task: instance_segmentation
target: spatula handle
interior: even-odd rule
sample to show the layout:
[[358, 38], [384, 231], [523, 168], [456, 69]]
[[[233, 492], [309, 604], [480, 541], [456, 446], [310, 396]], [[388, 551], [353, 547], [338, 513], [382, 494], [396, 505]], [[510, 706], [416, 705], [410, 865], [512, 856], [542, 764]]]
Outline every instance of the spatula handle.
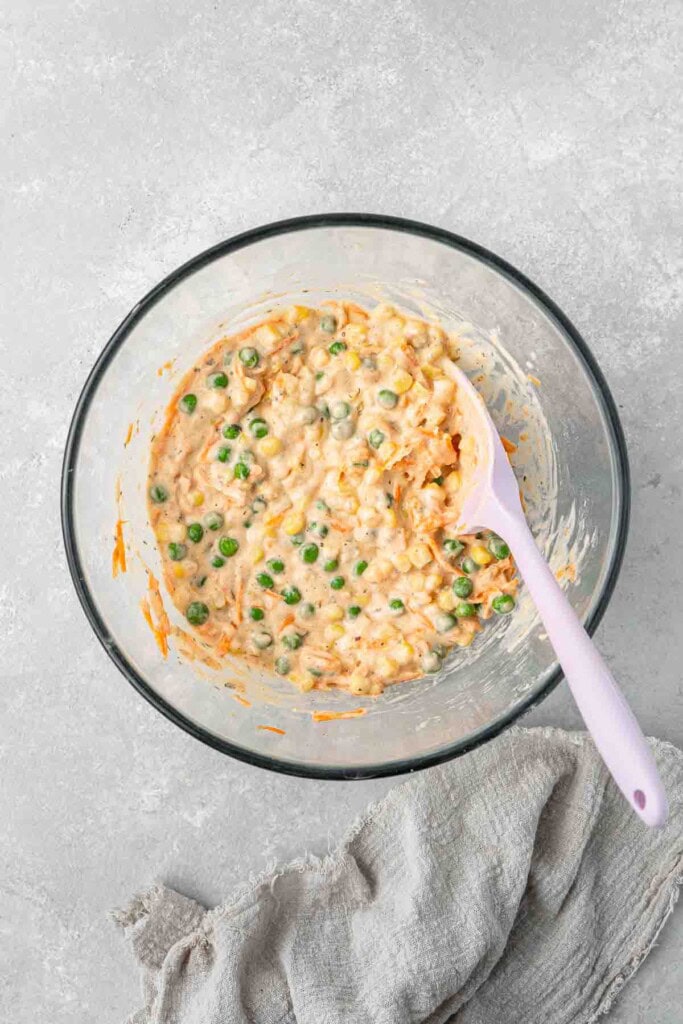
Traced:
[[602, 657], [585, 630], [538, 548], [525, 521], [510, 518], [499, 531], [509, 545], [519, 570], [534, 601], [583, 719], [611, 775], [629, 803], [646, 824], [653, 827], [664, 826], [668, 815], [668, 802], [651, 750], [633, 714]]

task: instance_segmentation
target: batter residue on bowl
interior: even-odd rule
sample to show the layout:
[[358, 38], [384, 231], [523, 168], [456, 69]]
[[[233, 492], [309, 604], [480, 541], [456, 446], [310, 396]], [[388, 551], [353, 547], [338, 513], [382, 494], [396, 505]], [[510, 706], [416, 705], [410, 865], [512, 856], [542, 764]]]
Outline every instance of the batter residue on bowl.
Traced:
[[444, 355], [457, 359], [457, 341], [436, 325], [405, 317], [387, 304], [368, 312], [351, 303], [327, 303], [321, 308], [290, 307], [240, 334], [219, 340], [183, 379], [152, 448], [148, 495], [150, 520], [160, 546], [166, 585], [176, 606], [218, 655], [236, 654], [288, 678], [302, 689], [338, 687], [359, 694], [380, 694], [385, 685], [437, 671], [450, 648], [468, 646], [489, 616], [512, 611], [517, 583], [508, 547], [492, 534], [455, 536], [450, 528], [477, 446], [458, 403], [457, 387], [437, 366]]

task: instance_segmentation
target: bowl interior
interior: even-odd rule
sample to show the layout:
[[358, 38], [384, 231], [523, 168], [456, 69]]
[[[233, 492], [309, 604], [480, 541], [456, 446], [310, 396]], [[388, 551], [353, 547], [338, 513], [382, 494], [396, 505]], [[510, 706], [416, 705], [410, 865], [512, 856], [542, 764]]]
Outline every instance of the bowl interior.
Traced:
[[[87, 383], [75, 415], [65, 460], [64, 527], [72, 572], [84, 606], [104, 646], [131, 681], [178, 724], [229, 753], [279, 770], [332, 777], [357, 777], [403, 771], [450, 757], [495, 733], [543, 695], [557, 677], [556, 661], [525, 591], [514, 614], [489, 624], [472, 647], [453, 654], [439, 675], [389, 688], [379, 700], [363, 699], [333, 692], [302, 695], [285, 681], [249, 670], [236, 661], [217, 670], [180, 656], [174, 646], [164, 659], [139, 606], [148, 593], [149, 573], [160, 574], [156, 544], [146, 519], [145, 491], [150, 442], [179, 377], [216, 337], [263, 316], [272, 307], [292, 302], [314, 305], [327, 298], [347, 297], [367, 307], [384, 300], [457, 331], [462, 339], [462, 363], [485, 395], [498, 429], [519, 446], [513, 458], [532, 527], [549, 562], [565, 581], [574, 608], [589, 623], [603, 607], [619, 563], [625, 527], [627, 470], [620, 430], [609, 395], [582, 344], [552, 305], [510, 268], [462, 240], [419, 226], [360, 218], [316, 218], [257, 231], [220, 246], [175, 273], [133, 311], [110, 342]], [[127, 549], [127, 572], [112, 578], [113, 527], [120, 517]], [[364, 712], [344, 720], [314, 721], [311, 712], [355, 712]], [[186, 626], [168, 598], [164, 603], [172, 623]]]

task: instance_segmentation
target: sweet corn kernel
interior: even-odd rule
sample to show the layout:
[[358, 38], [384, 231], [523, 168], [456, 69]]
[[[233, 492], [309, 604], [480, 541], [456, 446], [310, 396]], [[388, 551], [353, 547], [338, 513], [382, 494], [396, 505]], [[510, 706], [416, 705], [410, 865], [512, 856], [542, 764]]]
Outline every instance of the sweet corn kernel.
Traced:
[[398, 572], [405, 573], [411, 571], [412, 565], [410, 559], [406, 553], [403, 552], [396, 555], [393, 560], [394, 566]]
[[197, 491], [191, 492], [190, 497], [191, 504], [196, 507], [201, 506], [204, 502], [204, 493]]
[[439, 496], [442, 496], [442, 490], [439, 484], [432, 482], [428, 483], [422, 490], [428, 492], [428, 494]]
[[466, 454], [471, 454], [475, 451], [477, 442], [475, 436], [472, 434], [468, 434], [460, 441], [460, 452]]
[[399, 666], [404, 666], [410, 661], [414, 654], [414, 647], [406, 641], [402, 641], [394, 647], [392, 653]]
[[474, 637], [474, 633], [465, 633], [458, 635], [454, 638], [457, 646], [462, 647], [466, 647], [470, 646], [473, 641]]
[[225, 606], [226, 602], [226, 596], [220, 592], [214, 596], [212, 602], [213, 606], [216, 610], [220, 610]]
[[383, 656], [378, 659], [375, 666], [376, 673], [383, 679], [389, 679], [395, 674], [398, 668], [397, 662], [391, 658]]
[[393, 509], [389, 509], [385, 511], [384, 521], [386, 526], [393, 528], [397, 526], [397, 518], [396, 513]]
[[344, 617], [343, 609], [338, 605], [332, 604], [323, 607], [321, 610], [321, 615], [325, 621], [331, 623], [341, 621]]
[[300, 688], [304, 692], [310, 691], [314, 685], [314, 678], [309, 672], [293, 671], [288, 676], [289, 680]]
[[447, 612], [453, 611], [458, 602], [452, 590], [447, 588], [442, 589], [437, 596], [437, 604], [440, 609]]
[[431, 380], [437, 379], [439, 377], [443, 375], [441, 370], [436, 366], [432, 364], [424, 364], [420, 367], [424, 375], [424, 376]]
[[282, 523], [282, 527], [284, 531], [288, 536], [292, 536], [303, 531], [305, 527], [306, 521], [303, 513], [299, 511], [294, 511], [285, 516]]
[[344, 627], [337, 623], [327, 626], [324, 632], [325, 638], [330, 644], [344, 636], [345, 632]]
[[355, 604], [363, 608], [367, 606], [370, 600], [370, 595], [363, 594], [365, 595], [360, 595], [354, 598]]
[[351, 371], [355, 371], [359, 369], [361, 365], [361, 359], [357, 352], [353, 351], [348, 351], [345, 355], [344, 361], [347, 369]]
[[185, 568], [180, 564], [177, 563], [173, 565], [173, 574], [177, 579], [181, 579], [185, 578]]
[[344, 338], [348, 344], [362, 344], [365, 340], [367, 336], [367, 329], [364, 325], [356, 324], [348, 324], [345, 328], [343, 334]]
[[414, 382], [413, 377], [408, 373], [402, 370], [398, 370], [390, 379], [392, 389], [399, 395], [403, 394], [410, 390]]
[[355, 695], [363, 695], [369, 693], [372, 685], [370, 681], [359, 673], [353, 673], [348, 678], [348, 685], [351, 692]]
[[445, 489], [448, 493], [452, 493], [460, 489], [462, 481], [460, 472], [454, 469], [446, 478], [444, 482]]
[[274, 324], [269, 323], [262, 325], [255, 330], [252, 336], [253, 340], [258, 344], [266, 345], [270, 345], [278, 341], [282, 335], [280, 329]]
[[270, 539], [274, 538], [278, 535], [275, 527], [265, 527], [263, 531], [263, 536]]
[[397, 452], [397, 446], [392, 442], [384, 442], [381, 449], [382, 459], [383, 465], [387, 465]]
[[314, 369], [321, 369], [329, 363], [330, 359], [330, 355], [325, 348], [315, 348], [310, 354], [308, 361]]
[[294, 324], [303, 321], [312, 313], [309, 307], [298, 305], [294, 305], [286, 309], [284, 315], [285, 321], [290, 324]]
[[265, 457], [273, 457], [280, 453], [282, 449], [282, 443], [278, 437], [266, 437], [257, 442], [257, 449], [260, 454]]
[[488, 565], [493, 561], [493, 555], [482, 545], [474, 545], [470, 552], [472, 559], [481, 567]]
[[254, 547], [249, 553], [249, 559], [252, 564], [256, 564], [261, 561], [264, 557], [264, 552], [263, 548], [259, 547]]
[[367, 469], [363, 477], [363, 483], [369, 486], [371, 486], [378, 483], [382, 476], [382, 470], [374, 466]]
[[432, 560], [432, 555], [429, 549], [425, 544], [418, 543], [411, 546], [408, 550], [408, 556], [412, 564], [417, 568], [422, 568]]

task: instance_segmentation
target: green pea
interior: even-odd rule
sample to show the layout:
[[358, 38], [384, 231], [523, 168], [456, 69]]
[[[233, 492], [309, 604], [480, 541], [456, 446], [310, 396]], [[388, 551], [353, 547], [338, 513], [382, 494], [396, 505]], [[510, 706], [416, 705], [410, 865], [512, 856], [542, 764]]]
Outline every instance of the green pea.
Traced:
[[285, 569], [285, 565], [283, 561], [274, 557], [273, 559], [269, 559], [266, 563], [271, 572], [277, 575], [283, 573]]
[[438, 632], [447, 632], [453, 628], [454, 628], [457, 623], [457, 619], [452, 615], [448, 613], [439, 613], [435, 618], [435, 625]]
[[467, 557], [462, 560], [461, 565], [462, 571], [468, 574], [472, 574], [476, 572], [479, 568], [476, 562], [470, 557]]
[[352, 465], [357, 468], [368, 468], [369, 466], [369, 461], [367, 460], [360, 460], [362, 461], [353, 462]]
[[302, 546], [300, 554], [303, 562], [307, 564], [311, 564], [315, 563], [319, 555], [319, 548], [317, 544], [313, 543], [308, 543]]
[[429, 651], [421, 658], [421, 667], [424, 673], [436, 673], [441, 667], [441, 660], [435, 652]]
[[303, 645], [303, 636], [297, 633], [287, 633], [282, 638], [282, 642], [289, 650], [297, 650]]
[[236, 479], [245, 480], [250, 476], [250, 468], [244, 461], [238, 461], [234, 467], [233, 474]]
[[465, 618], [475, 616], [477, 613], [477, 609], [474, 603], [463, 601], [458, 603], [455, 609], [455, 615], [459, 618]]
[[311, 405], [303, 408], [301, 414], [301, 421], [306, 425], [310, 425], [316, 422], [319, 416], [319, 412], [317, 408]]
[[234, 354], [232, 350], [227, 350], [224, 354], [223, 359], [224, 365], [231, 365], [233, 357]]
[[339, 563], [338, 559], [334, 558], [336, 559], [331, 559], [325, 562], [323, 567], [326, 572], [331, 572], [335, 571], [338, 567]]
[[514, 609], [516, 601], [511, 595], [499, 595], [491, 601], [493, 610], [499, 614], [508, 614]]
[[320, 325], [321, 329], [327, 333], [334, 333], [337, 328], [337, 321], [335, 317], [331, 315], [326, 315], [321, 318]]
[[251, 510], [255, 515], [263, 511], [267, 508], [267, 501], [261, 497], [257, 497], [251, 504]]
[[249, 429], [254, 437], [259, 439], [268, 435], [269, 431], [268, 425], [266, 423], [262, 418], [254, 418], [249, 425]]
[[263, 609], [257, 606], [252, 606], [249, 611], [249, 616], [252, 621], [261, 621], [265, 618], [265, 613]]
[[329, 420], [330, 418], [330, 412], [329, 407], [326, 401], [323, 400], [317, 403], [317, 409], [320, 416], [324, 419]]
[[179, 406], [182, 411], [188, 414], [194, 413], [197, 405], [197, 396], [192, 393], [188, 393], [181, 398], [179, 402]]
[[290, 349], [290, 355], [296, 355], [304, 353], [304, 344], [300, 341], [293, 345]]
[[333, 404], [330, 408], [332, 418], [336, 420], [342, 420], [349, 416], [351, 411], [351, 407], [349, 403], [345, 401], [340, 401]]
[[357, 618], [361, 613], [362, 610], [360, 606], [352, 605], [347, 610], [347, 614], [353, 619]]
[[290, 536], [290, 541], [293, 545], [298, 547], [302, 545], [305, 539], [304, 533], [298, 533]]
[[152, 501], [157, 504], [164, 503], [168, 498], [168, 492], [165, 487], [159, 484], [157, 484], [150, 487], [149, 493]]
[[309, 530], [322, 538], [324, 538], [328, 535], [329, 531], [329, 527], [325, 524], [320, 524], [316, 522], [312, 522], [309, 526]]
[[180, 561], [186, 557], [187, 549], [184, 544], [172, 542], [168, 544], [168, 550], [169, 558], [174, 561]]
[[365, 572], [368, 567], [368, 562], [364, 560], [360, 560], [356, 562], [353, 568], [353, 574], [359, 577]]
[[204, 529], [200, 523], [193, 523], [189, 525], [187, 530], [189, 539], [194, 543], [198, 543], [202, 540], [204, 533]]
[[273, 589], [274, 586], [274, 582], [272, 578], [269, 574], [263, 572], [256, 575], [256, 580], [261, 587], [265, 589]]
[[239, 543], [235, 538], [225, 536], [220, 538], [218, 545], [221, 554], [227, 557], [231, 557], [235, 555], [239, 549]]
[[432, 645], [432, 652], [434, 653], [442, 660], [445, 658], [448, 652], [448, 648], [442, 644], [436, 644]]
[[244, 524], [245, 529], [246, 529], [250, 528], [252, 524], [251, 520], [245, 520], [243, 526]]
[[290, 660], [285, 656], [279, 656], [275, 661], [275, 668], [278, 673], [282, 675], [287, 675], [291, 669]]
[[240, 360], [246, 367], [253, 368], [259, 365], [260, 359], [259, 355], [256, 349], [252, 347], [242, 347], [239, 351], [238, 355]]
[[345, 581], [344, 577], [340, 576], [335, 576], [330, 582], [330, 586], [333, 590], [337, 591], [342, 589], [345, 585]]
[[471, 595], [474, 586], [471, 580], [465, 576], [460, 576], [455, 578], [452, 584], [452, 589], [455, 595], [460, 598], [465, 599]]
[[362, 360], [362, 364], [364, 368], [372, 371], [377, 371], [377, 362], [375, 356], [370, 355], [363, 358]]
[[273, 644], [273, 636], [266, 632], [258, 632], [253, 635], [252, 640], [255, 647], [260, 650], [266, 649]]
[[385, 434], [378, 429], [373, 429], [368, 436], [368, 442], [373, 449], [378, 449], [385, 440]]
[[284, 598], [286, 604], [291, 605], [298, 604], [301, 600], [302, 594], [296, 586], [291, 586], [286, 588], [282, 591], [282, 595]]
[[325, 377], [324, 371], [317, 371], [315, 375], [315, 379], [317, 383]]
[[203, 587], [207, 579], [207, 575], [204, 575], [197, 581], [196, 586], [199, 588]]
[[303, 618], [310, 618], [314, 616], [315, 612], [315, 607], [311, 602], [307, 602], [302, 604], [298, 611], [299, 615]]
[[213, 511], [206, 514], [203, 519], [204, 526], [214, 532], [221, 528], [224, 522], [224, 516], [219, 512]]
[[443, 547], [449, 557], [455, 557], [462, 553], [465, 547], [464, 543], [456, 539], [450, 538], [446, 538], [443, 542]]
[[222, 463], [226, 463], [229, 459], [231, 455], [231, 449], [226, 446], [221, 446], [217, 452], [217, 459]]
[[227, 439], [236, 439], [241, 432], [241, 428], [239, 424], [228, 424], [223, 427], [223, 436]]
[[346, 350], [348, 346], [345, 342], [341, 341], [334, 341], [328, 348], [329, 353], [336, 356]]
[[215, 556], [211, 561], [211, 565], [215, 568], [222, 568], [225, 564], [225, 559], [220, 556]]
[[398, 402], [398, 395], [394, 392], [388, 389], [381, 389], [378, 394], [378, 401], [381, 406], [388, 409], [394, 409]]
[[442, 476], [436, 476], [438, 477], [434, 478], [432, 482], [440, 486], [442, 485], [444, 481], [444, 477]]
[[324, 500], [317, 500], [316, 503], [316, 508], [320, 511], [325, 512], [329, 512], [330, 508]]
[[510, 554], [510, 550], [506, 542], [496, 535], [491, 535], [488, 544], [489, 551], [493, 554], [496, 559], [501, 560], [507, 558]]
[[239, 461], [249, 466], [253, 463], [255, 459], [255, 455], [252, 451], [248, 449], [244, 449], [239, 456]]
[[331, 435], [337, 440], [342, 441], [350, 439], [355, 434], [355, 425], [353, 421], [349, 419], [345, 419], [334, 423], [331, 428]]
[[211, 373], [207, 378], [208, 385], [213, 388], [226, 388], [228, 384], [228, 377], [224, 372], [220, 371], [219, 372]]
[[393, 614], [400, 615], [405, 611], [405, 606], [403, 600], [396, 598], [389, 601], [389, 608]]
[[209, 609], [207, 605], [202, 602], [197, 601], [189, 604], [186, 609], [186, 617], [189, 623], [196, 626], [202, 626], [207, 620], [209, 616]]

